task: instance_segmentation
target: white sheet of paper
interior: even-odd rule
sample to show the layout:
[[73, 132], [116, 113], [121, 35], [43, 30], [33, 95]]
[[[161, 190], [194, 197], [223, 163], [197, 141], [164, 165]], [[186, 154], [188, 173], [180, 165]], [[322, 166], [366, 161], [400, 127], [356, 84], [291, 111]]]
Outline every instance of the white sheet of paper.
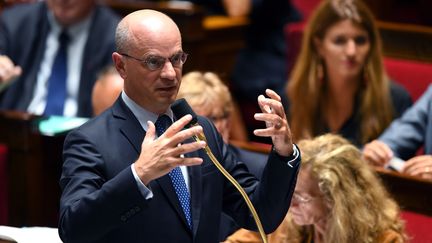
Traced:
[[24, 227], [22, 228], [6, 226], [0, 226], [0, 239], [15, 241], [18, 243], [62, 243], [62, 242], [58, 234], [57, 228], [39, 227]]
[[387, 164], [385, 167], [386, 168], [391, 168], [400, 172], [403, 168], [405, 164], [405, 161], [397, 157], [393, 157]]

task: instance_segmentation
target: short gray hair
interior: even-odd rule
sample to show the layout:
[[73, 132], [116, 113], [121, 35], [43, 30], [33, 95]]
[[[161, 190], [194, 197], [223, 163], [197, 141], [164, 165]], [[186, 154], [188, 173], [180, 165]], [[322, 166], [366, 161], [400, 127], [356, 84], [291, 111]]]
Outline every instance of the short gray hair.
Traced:
[[116, 29], [115, 37], [115, 41], [117, 52], [122, 53], [126, 53], [130, 46], [129, 40], [130, 42], [130, 35], [129, 26], [123, 21], [121, 21], [118, 25]]

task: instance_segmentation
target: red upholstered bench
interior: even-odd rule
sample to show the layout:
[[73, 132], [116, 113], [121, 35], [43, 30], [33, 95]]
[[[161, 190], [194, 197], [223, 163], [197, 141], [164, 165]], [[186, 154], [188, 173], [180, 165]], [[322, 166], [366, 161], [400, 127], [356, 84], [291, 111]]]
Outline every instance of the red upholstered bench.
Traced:
[[426, 89], [428, 85], [432, 83], [432, 63], [421, 62], [404, 59], [397, 59], [393, 58], [385, 57], [384, 62], [385, 67], [387, 72], [391, 79], [399, 83], [407, 89], [411, 96], [414, 102], [418, 99]]
[[319, 4], [321, 0], [291, 0], [292, 3], [302, 15], [304, 21], [307, 21], [309, 17], [315, 9]]
[[432, 217], [408, 211], [402, 211], [401, 216], [405, 223], [406, 232], [410, 238], [410, 242], [428, 243], [432, 243]]
[[7, 175], [7, 148], [4, 144], [0, 144], [0, 225], [6, 225], [8, 222], [8, 197], [7, 182], [8, 184]]

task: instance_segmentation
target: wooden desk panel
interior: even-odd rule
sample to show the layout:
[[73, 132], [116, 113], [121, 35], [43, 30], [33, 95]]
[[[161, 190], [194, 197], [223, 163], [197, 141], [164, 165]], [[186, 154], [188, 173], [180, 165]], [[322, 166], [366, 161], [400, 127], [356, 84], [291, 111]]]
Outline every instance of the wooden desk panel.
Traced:
[[383, 47], [383, 51], [386, 56], [404, 59], [408, 59], [428, 62], [432, 62], [432, 27], [419, 26], [406, 24], [394, 23], [378, 21], [377, 23], [382, 39]]
[[389, 22], [406, 23], [420, 25], [432, 25], [432, 18], [430, 12], [432, 8], [432, 2], [429, 0], [367, 0], [363, 0], [368, 6], [373, 13], [376, 19]]
[[11, 241], [5, 240], [0, 239], [0, 243], [17, 243], [15, 241]]
[[432, 181], [429, 181], [395, 172], [382, 169], [375, 169], [386, 187], [391, 194], [399, 204], [403, 210], [407, 210], [425, 215], [432, 216]]
[[38, 133], [35, 124], [39, 117], [20, 112], [0, 111], [0, 142], [5, 144], [8, 148], [8, 170], [9, 218], [8, 225], [17, 227], [28, 226], [44, 226], [57, 227], [59, 205], [60, 189], [58, 184], [62, 162], [61, 158], [64, 136], [50, 137], [44, 136]]

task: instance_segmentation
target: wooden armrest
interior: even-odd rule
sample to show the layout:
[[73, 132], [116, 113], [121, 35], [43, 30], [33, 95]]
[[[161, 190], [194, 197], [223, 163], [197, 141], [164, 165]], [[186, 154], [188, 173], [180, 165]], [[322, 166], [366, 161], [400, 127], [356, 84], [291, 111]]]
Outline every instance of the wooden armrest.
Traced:
[[248, 25], [249, 23], [249, 19], [245, 17], [231, 17], [219, 15], [216, 15], [212, 16], [208, 16], [204, 18], [203, 25], [206, 30], [214, 30], [228, 28], [244, 27]]
[[407, 210], [418, 213], [427, 215], [432, 216], [432, 194], [430, 193], [432, 190], [432, 181], [426, 180], [421, 178], [415, 177], [384, 169], [380, 168], [375, 168], [376, 171], [380, 177], [386, 187], [390, 193], [399, 204], [403, 210]]
[[242, 141], [232, 140], [229, 142], [233, 145], [246, 150], [254, 152], [266, 154], [270, 153], [271, 147], [271, 146], [272, 145], [268, 144], [253, 142], [248, 142]]

